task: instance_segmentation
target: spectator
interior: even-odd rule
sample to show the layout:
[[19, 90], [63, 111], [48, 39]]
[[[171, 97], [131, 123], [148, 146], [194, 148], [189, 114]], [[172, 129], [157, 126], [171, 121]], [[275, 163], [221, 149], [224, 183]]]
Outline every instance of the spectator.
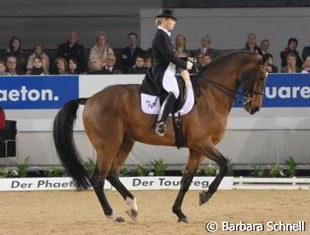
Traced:
[[35, 57], [46, 58], [48, 61], [49, 59], [49, 58], [47, 54], [45, 53], [42, 45], [36, 45], [34, 48], [34, 52], [28, 57], [27, 66], [27, 70], [32, 69], [33, 65], [33, 62]]
[[88, 70], [87, 74], [104, 74], [103, 67], [103, 62], [101, 56], [100, 58], [98, 57], [92, 57], [91, 59], [90, 57], [89, 66], [89, 72]]
[[254, 33], [249, 33], [247, 37], [247, 41], [245, 45], [245, 51], [252, 52], [250, 53], [255, 53], [261, 55], [263, 55], [261, 48], [257, 46], [256, 41], [256, 34]]
[[68, 74], [80, 74], [80, 67], [77, 60], [75, 58], [71, 58], [69, 59], [68, 68]]
[[27, 75], [49, 75], [48, 71], [44, 69], [43, 65], [43, 61], [41, 57], [37, 56], [33, 58], [33, 64], [32, 62], [33, 66], [32, 69], [28, 70], [26, 74]]
[[201, 59], [201, 61], [199, 67], [199, 74], [202, 74], [205, 70], [206, 72], [206, 70], [208, 66], [213, 60], [212, 54], [210, 53], [206, 53], [208, 54], [204, 54]]
[[145, 60], [143, 56], [137, 56], [136, 58], [135, 65], [134, 65], [129, 69], [128, 74], [146, 74], [148, 68], [145, 65]]
[[123, 73], [127, 73], [130, 68], [135, 64], [135, 60], [138, 55], [144, 55], [144, 50], [138, 46], [138, 35], [134, 32], [132, 32], [128, 34], [128, 46], [121, 51], [120, 58], [121, 70], [122, 68]]
[[262, 53], [262, 55], [264, 55], [268, 53], [270, 54], [269, 50], [270, 48], [270, 41], [267, 39], [263, 39], [265, 40], [262, 40], [260, 44], [260, 48]]
[[302, 73], [310, 73], [310, 55], [308, 55], [305, 59], [304, 63], [303, 64], [303, 68], [301, 72]]
[[79, 62], [81, 69], [81, 70], [83, 73], [86, 69], [86, 62], [84, 54], [84, 46], [78, 43], [78, 34], [76, 31], [72, 31], [68, 34], [67, 41], [67, 42], [58, 46], [57, 53], [57, 57], [63, 57], [67, 62], [68, 63], [70, 58], [74, 58]]
[[42, 59], [43, 67], [45, 71], [47, 71], [48, 74], [49, 72], [50, 67], [50, 63], [49, 59], [48, 59], [45, 57], [41, 57]]
[[305, 62], [306, 58], [310, 55], [310, 46], [306, 46], [303, 48], [302, 54], [302, 58]]
[[62, 57], [58, 57], [55, 59], [54, 66], [54, 70], [53, 74], [58, 75], [64, 75], [68, 74], [67, 69], [68, 65], [67, 67], [67, 61]]
[[5, 76], [10, 74], [8, 73], [7, 73], [6, 69], [7, 71], [4, 61], [0, 60], [0, 76]]
[[194, 53], [197, 60], [198, 60], [198, 55], [201, 54], [205, 54], [207, 53], [212, 54], [213, 58], [216, 58], [217, 54], [216, 55], [216, 50], [212, 48], [211, 47], [211, 37], [209, 35], [205, 35], [202, 39], [201, 37], [200, 44], [201, 42], [201, 47], [194, 52], [196, 53]]
[[297, 63], [297, 59], [296, 54], [292, 52], [293, 53], [290, 53], [286, 56], [287, 60], [286, 66], [282, 67], [281, 72], [284, 73], [296, 73], [301, 72], [301, 69], [296, 65]]
[[295, 38], [290, 38], [288, 41], [287, 47], [280, 53], [281, 61], [281, 66], [284, 67], [287, 65], [287, 55], [292, 53], [295, 54], [296, 60], [296, 64], [300, 69], [302, 65], [302, 61], [297, 50], [298, 42], [299, 41]]
[[176, 36], [175, 41], [175, 45], [176, 49], [175, 53], [177, 57], [181, 58], [185, 58], [186, 59], [187, 57], [191, 57], [191, 55], [190, 51], [188, 51], [186, 46], [187, 42], [186, 37], [183, 35], [180, 34]]
[[12, 55], [8, 56], [7, 55], [5, 62], [5, 67], [6, 65], [8, 75], [21, 75], [23, 74], [20, 69], [18, 65], [18, 62], [16, 57]]
[[24, 53], [21, 48], [21, 43], [20, 39], [14, 36], [10, 39], [9, 43], [9, 47], [6, 52], [4, 57], [13, 56], [17, 59], [17, 66], [18, 66], [17, 70], [18, 70], [20, 74], [22, 74], [26, 71], [27, 61], [26, 57]]
[[[108, 45], [107, 41], [107, 37], [105, 33], [103, 32], [98, 32], [96, 36], [96, 45], [93, 46], [90, 51], [89, 57], [89, 61], [92, 59], [90, 58], [96, 57], [100, 58], [103, 62], [104, 64], [108, 54], [114, 54], [114, 52], [112, 48]], [[89, 63], [88, 64], [89, 66]]]
[[116, 60], [116, 58], [114, 54], [109, 54], [107, 57], [105, 65], [103, 68], [104, 75], [105, 74], [121, 74], [123, 73], [119, 70], [115, 68]]
[[273, 58], [272, 54], [268, 53], [265, 53], [262, 58], [262, 62], [264, 66], [266, 66], [267, 69], [269, 73], [276, 73], [278, 72], [278, 68], [273, 64]]

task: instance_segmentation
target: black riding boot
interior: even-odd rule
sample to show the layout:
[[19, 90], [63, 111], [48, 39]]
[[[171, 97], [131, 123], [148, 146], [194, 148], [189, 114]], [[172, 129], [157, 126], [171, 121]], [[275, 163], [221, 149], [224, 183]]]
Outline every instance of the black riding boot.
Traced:
[[173, 112], [173, 107], [176, 100], [176, 99], [175, 95], [171, 92], [169, 92], [169, 93], [162, 105], [158, 117], [155, 130], [155, 133], [160, 136], [165, 136], [166, 126], [165, 122], [169, 114]]

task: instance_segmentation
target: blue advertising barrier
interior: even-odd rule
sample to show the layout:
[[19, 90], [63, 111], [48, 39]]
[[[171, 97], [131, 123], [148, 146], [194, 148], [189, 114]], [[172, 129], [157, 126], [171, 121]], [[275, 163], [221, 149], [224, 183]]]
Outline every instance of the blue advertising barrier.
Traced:
[[269, 74], [267, 80], [266, 79], [265, 95], [263, 103], [263, 107], [310, 107], [310, 74]]
[[[80, 86], [79, 76], [12, 76], [4, 77], [4, 76], [0, 78], [0, 105], [6, 109], [58, 109], [65, 103], [70, 100], [75, 99], [79, 97], [79, 90], [89, 88]], [[266, 81], [265, 94], [263, 105], [264, 108], [281, 107], [293, 107], [310, 107], [310, 74], [269, 74]], [[93, 79], [87, 80], [87, 85], [91, 87]], [[235, 107], [240, 107], [240, 104], [236, 104]], [[115, 79], [115, 84], [118, 82]]]
[[12, 76], [5, 77], [0, 77], [0, 105], [5, 109], [56, 109], [60, 108], [63, 104], [70, 100], [75, 99], [79, 97], [79, 76], [20, 76], [16, 77]]

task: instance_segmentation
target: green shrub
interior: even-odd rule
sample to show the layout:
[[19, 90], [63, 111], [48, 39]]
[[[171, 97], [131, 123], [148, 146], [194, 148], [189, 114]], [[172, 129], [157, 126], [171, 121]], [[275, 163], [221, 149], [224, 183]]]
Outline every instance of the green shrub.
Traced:
[[123, 165], [120, 170], [119, 175], [123, 177], [128, 175], [129, 171], [127, 166], [125, 165]]
[[197, 171], [197, 175], [202, 176], [215, 176], [217, 173], [218, 166], [217, 168], [216, 166], [212, 164], [207, 164], [209, 165], [199, 167], [199, 169]]
[[48, 169], [48, 177], [63, 177], [65, 174], [65, 170], [63, 168], [59, 168], [55, 167], [56, 168], [52, 168]]
[[296, 172], [297, 165], [298, 165], [294, 158], [291, 156], [289, 156], [285, 161], [286, 166], [287, 164], [288, 170], [288, 176], [291, 177], [295, 176]]
[[96, 163], [92, 158], [88, 157], [87, 160], [83, 160], [83, 164], [84, 168], [86, 171], [89, 177], [91, 177], [92, 174], [95, 169], [96, 165]]
[[6, 168], [0, 168], [0, 178], [6, 178], [9, 174], [9, 170]]
[[231, 161], [233, 160], [228, 158], [227, 167], [228, 165], [228, 170], [226, 176], [234, 176], [234, 163]]
[[282, 169], [279, 163], [275, 163], [277, 164], [272, 165], [272, 167], [271, 167], [269, 172], [270, 176], [275, 177], [279, 177], [284, 176], [284, 174]]
[[166, 170], [168, 166], [164, 161], [163, 158], [159, 158], [161, 159], [151, 161], [151, 163], [153, 167], [154, 172], [156, 176], [162, 176], [164, 175]]
[[138, 176], [146, 176], [147, 175], [147, 171], [145, 165], [143, 164], [138, 164], [137, 166], [137, 170], [136, 171]]
[[252, 170], [250, 174], [251, 176], [256, 177], [260, 177], [264, 176], [264, 172], [265, 170], [262, 166], [254, 164], [252, 166]]
[[18, 173], [18, 176], [21, 177], [26, 177], [30, 166], [30, 160], [29, 162], [30, 156], [28, 156], [23, 162], [18, 164], [17, 166], [18, 170], [17, 169]]

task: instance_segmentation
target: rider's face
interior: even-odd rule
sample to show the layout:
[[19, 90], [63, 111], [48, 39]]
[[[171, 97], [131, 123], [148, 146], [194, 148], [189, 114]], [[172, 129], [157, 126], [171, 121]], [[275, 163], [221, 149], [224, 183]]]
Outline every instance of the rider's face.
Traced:
[[176, 23], [176, 21], [174, 19], [170, 18], [164, 18], [163, 20], [163, 24], [162, 24], [165, 29], [169, 31], [172, 31], [173, 30]]

